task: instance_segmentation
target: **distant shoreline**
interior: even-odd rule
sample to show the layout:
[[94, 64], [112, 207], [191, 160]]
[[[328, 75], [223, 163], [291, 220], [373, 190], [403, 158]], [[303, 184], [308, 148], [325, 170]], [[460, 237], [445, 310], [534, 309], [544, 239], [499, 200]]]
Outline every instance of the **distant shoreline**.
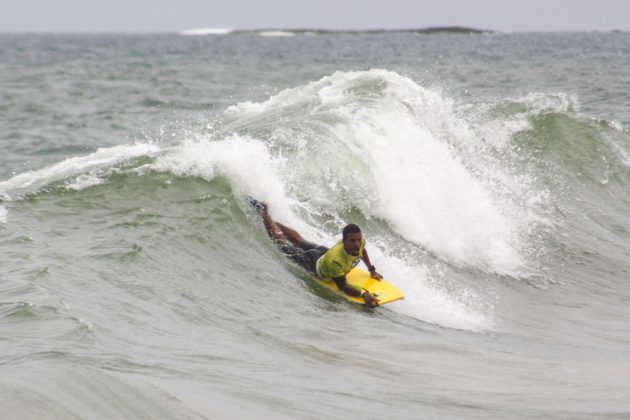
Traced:
[[444, 33], [454, 33], [473, 34], [494, 33], [494, 30], [485, 30], [468, 27], [458, 26], [442, 26], [440, 27], [417, 28], [411, 29], [367, 29], [361, 30], [339, 29], [325, 29], [303, 28], [292, 29], [286, 28], [237, 29], [221, 29], [215, 28], [183, 30], [178, 33], [185, 35], [216, 35], [239, 34], [274, 34], [301, 35], [345, 34], [369, 34], [392, 33], [414, 33], [421, 34]]
[[334, 34], [345, 33], [394, 33], [398, 32], [403, 33], [491, 33], [496, 31], [488, 30], [482, 30], [473, 28], [457, 26], [446, 26], [444, 27], [434, 27], [410, 29], [378, 29], [356, 30], [337, 30], [315, 29], [270, 29], [248, 30], [236, 30], [232, 33], [262, 32], [271, 31], [283, 31], [295, 33], [307, 33], [326, 34], [330, 33]]

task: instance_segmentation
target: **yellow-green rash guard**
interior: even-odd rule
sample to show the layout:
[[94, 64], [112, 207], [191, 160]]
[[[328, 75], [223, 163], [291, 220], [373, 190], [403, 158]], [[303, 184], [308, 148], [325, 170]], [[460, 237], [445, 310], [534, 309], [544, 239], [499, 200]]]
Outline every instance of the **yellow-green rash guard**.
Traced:
[[364, 250], [366, 241], [363, 238], [358, 256], [351, 255], [347, 253], [341, 240], [326, 252], [317, 262], [317, 273], [321, 279], [329, 279], [338, 278], [344, 276], [354, 268], [360, 262]]

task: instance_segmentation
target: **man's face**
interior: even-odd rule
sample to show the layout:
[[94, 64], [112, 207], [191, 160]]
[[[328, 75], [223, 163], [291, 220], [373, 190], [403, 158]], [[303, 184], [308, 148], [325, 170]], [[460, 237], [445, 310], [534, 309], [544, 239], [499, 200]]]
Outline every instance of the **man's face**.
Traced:
[[358, 233], [349, 233], [343, 241], [344, 247], [347, 253], [358, 257], [362, 242], [362, 233]]

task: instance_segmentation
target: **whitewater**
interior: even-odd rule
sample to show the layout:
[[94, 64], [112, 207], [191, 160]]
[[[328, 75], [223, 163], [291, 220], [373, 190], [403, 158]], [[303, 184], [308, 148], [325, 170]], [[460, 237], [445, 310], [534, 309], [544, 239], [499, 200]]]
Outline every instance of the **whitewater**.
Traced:
[[[215, 30], [191, 34], [67, 36], [1, 35], [0, 50], [4, 106], [0, 106], [0, 233], [2, 272], [0, 295], [0, 409], [7, 418], [620, 418], [630, 415], [630, 289], [627, 281], [630, 270], [630, 149], [627, 66], [630, 62], [628, 34], [293, 34], [287, 36]], [[377, 269], [406, 294], [406, 299], [374, 310], [358, 307], [323, 290], [306, 272], [290, 263], [267, 237], [261, 221], [245, 199], [248, 194], [268, 203], [272, 216], [318, 244], [334, 245], [345, 223], [360, 224]]]

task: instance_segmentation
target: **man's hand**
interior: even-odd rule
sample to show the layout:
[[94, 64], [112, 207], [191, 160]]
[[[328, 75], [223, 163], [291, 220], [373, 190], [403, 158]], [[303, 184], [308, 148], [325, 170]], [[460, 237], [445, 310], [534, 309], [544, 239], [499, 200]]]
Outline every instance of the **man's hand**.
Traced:
[[383, 276], [375, 270], [369, 271], [372, 278], [379, 280], [379, 281], [383, 279]]
[[365, 302], [367, 307], [372, 308], [379, 306], [380, 304], [377, 298], [373, 296], [373, 295], [366, 291], [363, 291], [361, 295], [363, 298]]

